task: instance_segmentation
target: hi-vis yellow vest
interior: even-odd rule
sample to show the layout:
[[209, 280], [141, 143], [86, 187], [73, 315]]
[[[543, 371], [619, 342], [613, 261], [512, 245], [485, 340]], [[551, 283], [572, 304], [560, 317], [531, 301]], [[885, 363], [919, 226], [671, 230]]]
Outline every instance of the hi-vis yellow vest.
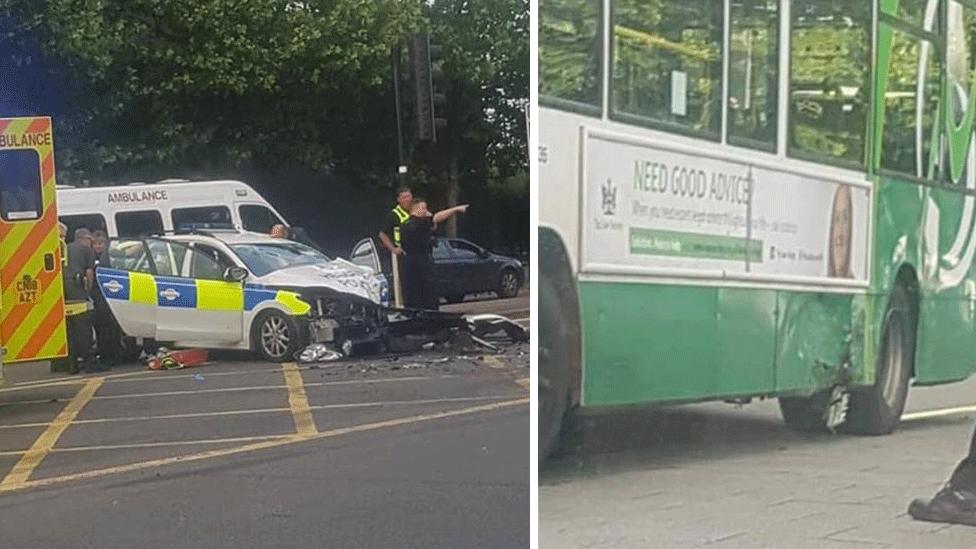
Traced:
[[396, 246], [400, 246], [400, 225], [406, 222], [409, 218], [409, 213], [405, 210], [399, 205], [398, 205], [391, 210], [397, 217], [399, 221], [399, 225], [395, 226], [393, 230], [394, 232], [394, 243]]

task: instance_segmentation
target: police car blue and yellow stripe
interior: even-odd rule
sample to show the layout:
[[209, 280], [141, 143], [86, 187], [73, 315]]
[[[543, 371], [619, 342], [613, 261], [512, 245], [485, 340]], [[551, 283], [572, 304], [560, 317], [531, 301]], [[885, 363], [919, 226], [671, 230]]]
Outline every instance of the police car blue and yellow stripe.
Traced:
[[301, 300], [297, 293], [272, 289], [256, 284], [244, 284], [229, 282], [158, 276], [145, 273], [131, 272], [113, 269], [99, 269], [97, 274], [98, 282], [106, 298], [162, 307], [200, 310], [249, 312], [269, 301], [274, 301], [292, 315], [305, 315], [311, 310], [310, 305]]

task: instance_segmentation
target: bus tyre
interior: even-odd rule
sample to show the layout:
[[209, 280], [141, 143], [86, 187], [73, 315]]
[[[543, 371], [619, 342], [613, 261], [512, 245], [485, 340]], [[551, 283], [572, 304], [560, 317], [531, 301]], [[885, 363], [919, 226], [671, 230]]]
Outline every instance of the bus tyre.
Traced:
[[914, 364], [916, 325], [907, 291], [900, 283], [893, 289], [885, 315], [874, 386], [851, 392], [847, 420], [843, 427], [846, 432], [867, 435], [882, 435], [891, 433], [897, 426], [904, 408]]
[[572, 299], [572, 293], [560, 293], [551, 277], [547, 276], [541, 279], [538, 298], [540, 318], [539, 323], [540, 332], [538, 354], [539, 373], [538, 377], [539, 413], [538, 446], [542, 459], [549, 457], [558, 447], [569, 403], [571, 379], [571, 364], [574, 346], [579, 344], [574, 341], [570, 325], [572, 321], [565, 310], [564, 299]]
[[293, 359], [296, 353], [305, 347], [304, 338], [299, 322], [293, 317], [275, 309], [268, 309], [259, 314], [252, 325], [252, 345], [264, 360], [271, 362], [285, 362]]
[[780, 397], [778, 401], [782, 416], [788, 428], [795, 431], [817, 433], [827, 431], [823, 407], [816, 404], [821, 400], [814, 396], [812, 397]]

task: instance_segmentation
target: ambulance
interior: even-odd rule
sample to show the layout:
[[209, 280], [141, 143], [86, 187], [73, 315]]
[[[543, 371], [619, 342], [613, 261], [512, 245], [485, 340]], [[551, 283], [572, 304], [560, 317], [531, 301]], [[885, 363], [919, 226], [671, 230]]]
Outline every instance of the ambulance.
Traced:
[[277, 211], [258, 193], [244, 182], [233, 180], [192, 181], [183, 179], [169, 179], [151, 183], [136, 182], [125, 185], [77, 188], [72, 186], [59, 186], [57, 190], [60, 218], [67, 226], [69, 241], [76, 229], [103, 230], [111, 237], [125, 238], [185, 230], [189, 228], [234, 228], [265, 234], [276, 224], [289, 225]]
[[0, 383], [4, 364], [54, 359], [67, 356], [66, 323], [62, 276], [62, 254], [57, 223], [56, 186], [52, 122], [49, 117], [0, 118], [0, 293]]

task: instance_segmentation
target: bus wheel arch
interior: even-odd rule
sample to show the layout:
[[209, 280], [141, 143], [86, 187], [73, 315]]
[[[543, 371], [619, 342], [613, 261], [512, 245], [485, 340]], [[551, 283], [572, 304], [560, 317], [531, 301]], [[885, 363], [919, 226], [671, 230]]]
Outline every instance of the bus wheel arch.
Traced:
[[579, 404], [582, 356], [579, 301], [571, 264], [565, 244], [556, 232], [542, 226], [539, 230], [538, 251], [539, 285], [539, 428], [538, 433], [540, 454], [545, 458], [557, 449], [570, 410]]
[[875, 362], [875, 381], [873, 385], [852, 391], [844, 430], [853, 434], [876, 435], [889, 434], [897, 427], [906, 402], [911, 379], [916, 375], [916, 358], [919, 318], [919, 289], [915, 269], [909, 265], [903, 265], [899, 270], [886, 301], [880, 329], [880, 335]]

